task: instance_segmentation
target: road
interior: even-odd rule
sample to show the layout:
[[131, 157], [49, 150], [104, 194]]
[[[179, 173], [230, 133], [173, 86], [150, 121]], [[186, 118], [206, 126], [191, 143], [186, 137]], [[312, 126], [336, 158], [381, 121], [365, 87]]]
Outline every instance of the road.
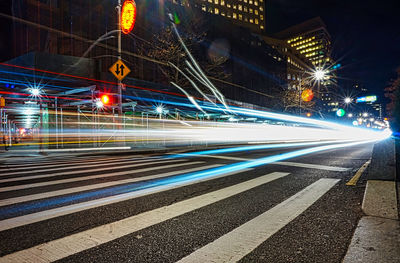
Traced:
[[361, 215], [361, 203], [365, 185], [362, 177], [355, 187], [345, 185], [362, 165], [371, 158], [372, 144], [363, 144], [344, 148], [325, 150], [272, 163], [242, 167], [238, 170], [238, 165], [301, 150], [307, 147], [292, 147], [219, 153], [208, 152], [202, 155], [146, 154], [133, 154], [82, 156], [52, 156], [40, 158], [19, 158], [2, 161], [0, 169], [0, 262], [47, 262], [57, 260], [61, 262], [282, 262], [342, 262], [354, 230]]

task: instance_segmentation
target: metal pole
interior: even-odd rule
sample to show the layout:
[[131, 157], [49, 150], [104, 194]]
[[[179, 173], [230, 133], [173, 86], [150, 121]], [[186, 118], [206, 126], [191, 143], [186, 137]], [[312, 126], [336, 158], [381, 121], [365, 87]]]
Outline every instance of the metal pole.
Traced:
[[301, 76], [299, 83], [299, 115], [301, 115], [301, 90], [302, 82], [302, 78]]
[[43, 120], [42, 105], [42, 101], [40, 99], [40, 115], [39, 132], [39, 151], [41, 152], [43, 149], [43, 144], [42, 146], [43, 141], [43, 137], [42, 139], [43, 133]]
[[12, 142], [11, 129], [11, 122], [12, 121], [8, 120], [8, 139], [10, 148], [12, 146]]
[[61, 138], [62, 148], [64, 148], [63, 141], [64, 134], [63, 133], [63, 110], [61, 106], [60, 111], [60, 116], [61, 132]]
[[0, 131], [3, 132], [3, 110], [4, 109], [0, 108]]
[[56, 138], [56, 147], [58, 150], [59, 145], [58, 144], [58, 113], [57, 98], [55, 98], [55, 122]]
[[[118, 8], [117, 6], [118, 14], [118, 59], [120, 60], [122, 59], [121, 52], [121, 0], [118, 0]], [[118, 80], [118, 116], [121, 117], [122, 115], [122, 81]]]
[[80, 147], [81, 142], [81, 138], [80, 131], [81, 133], [80, 124], [80, 107], [78, 104], [77, 109], [77, 113], [78, 129], [78, 146]]

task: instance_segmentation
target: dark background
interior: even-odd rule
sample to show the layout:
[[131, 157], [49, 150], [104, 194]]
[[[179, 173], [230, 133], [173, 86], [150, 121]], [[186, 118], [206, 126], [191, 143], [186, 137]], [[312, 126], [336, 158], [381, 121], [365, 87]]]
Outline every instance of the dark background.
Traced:
[[371, 94], [376, 93], [379, 97], [383, 96], [383, 89], [390, 83], [390, 79], [396, 77], [395, 69], [400, 66], [400, 0], [382, 0], [378, 1], [364, 0], [266, 0], [267, 21], [267, 33], [273, 33], [316, 16], [320, 16], [326, 24], [332, 37], [333, 51], [333, 57], [343, 66], [339, 73], [339, 85], [347, 89], [351, 82], [363, 83]]
[[[395, 69], [400, 66], [400, 0], [383, 0], [379, 1], [365, 0], [265, 0], [266, 4], [267, 33], [273, 33], [295, 24], [319, 15], [326, 23], [333, 40], [333, 56], [343, 66], [338, 74], [340, 78], [339, 85], [346, 88], [353, 82], [358, 82], [365, 85], [371, 93], [375, 93], [381, 97], [384, 89], [395, 76]], [[11, 21], [0, 16], [0, 61], [4, 61], [10, 58], [11, 44], [8, 37], [12, 34], [11, 27]], [[9, 14], [12, 0], [1, 0], [0, 5], [0, 12]]]

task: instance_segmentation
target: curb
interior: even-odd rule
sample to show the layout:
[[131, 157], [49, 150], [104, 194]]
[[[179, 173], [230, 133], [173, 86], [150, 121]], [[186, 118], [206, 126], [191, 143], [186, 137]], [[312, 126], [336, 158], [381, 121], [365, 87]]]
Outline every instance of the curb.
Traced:
[[400, 233], [399, 210], [398, 181], [397, 183], [395, 142], [392, 138], [375, 144], [373, 151], [371, 165], [369, 169], [368, 179], [362, 204], [362, 210], [365, 215], [360, 220], [356, 228], [347, 252], [342, 262], [345, 263], [373, 263], [377, 262], [388, 263], [395, 263], [400, 262]]

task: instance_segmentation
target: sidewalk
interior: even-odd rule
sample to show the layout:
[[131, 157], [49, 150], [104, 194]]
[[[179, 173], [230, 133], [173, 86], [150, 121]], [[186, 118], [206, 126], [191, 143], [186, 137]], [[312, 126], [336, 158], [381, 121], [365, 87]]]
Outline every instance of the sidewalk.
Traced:
[[342, 263], [396, 263], [400, 262], [400, 233], [399, 210], [399, 184], [396, 180], [396, 162], [394, 140], [390, 139], [375, 144], [369, 169], [362, 207], [365, 216], [361, 218], [356, 229], [350, 245], [345, 257]]

